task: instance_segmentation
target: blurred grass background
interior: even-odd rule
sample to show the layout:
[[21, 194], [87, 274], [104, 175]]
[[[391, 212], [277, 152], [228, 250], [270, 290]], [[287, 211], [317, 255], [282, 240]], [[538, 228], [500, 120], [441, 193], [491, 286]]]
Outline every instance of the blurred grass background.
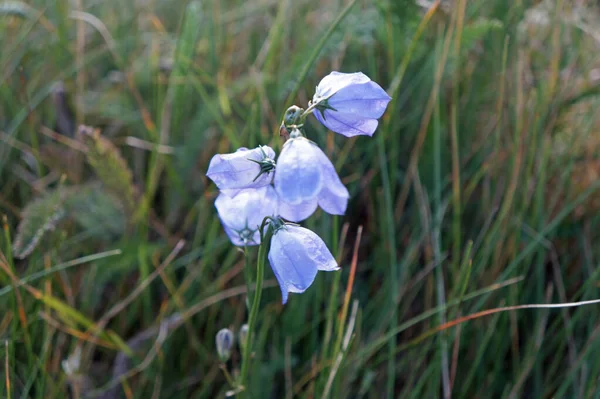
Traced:
[[[600, 307], [595, 305], [565, 309], [530, 309], [497, 313], [448, 328], [438, 326], [469, 314], [508, 305], [569, 302], [599, 298], [600, 246], [600, 14], [598, 2], [581, 0], [325, 1], [302, 0], [106, 1], [33, 0], [0, 2], [0, 207], [4, 229], [0, 242], [0, 393], [7, 398], [221, 398], [230, 390], [213, 346], [216, 332], [226, 326], [237, 332], [246, 319], [245, 255], [227, 241], [213, 206], [217, 191], [204, 175], [212, 155], [266, 143], [281, 148], [278, 128], [283, 111], [293, 103], [305, 107], [320, 79], [332, 70], [364, 72], [394, 97], [374, 137], [343, 138], [327, 131], [312, 119], [306, 131], [332, 158], [352, 196], [346, 217], [334, 217], [318, 212], [304, 224], [323, 237], [342, 265], [341, 273], [321, 273], [307, 293], [292, 296], [285, 307], [269, 268], [247, 389], [253, 398], [397, 398], [461, 397], [600, 398]], [[235, 376], [242, 362], [236, 350], [226, 368]]]

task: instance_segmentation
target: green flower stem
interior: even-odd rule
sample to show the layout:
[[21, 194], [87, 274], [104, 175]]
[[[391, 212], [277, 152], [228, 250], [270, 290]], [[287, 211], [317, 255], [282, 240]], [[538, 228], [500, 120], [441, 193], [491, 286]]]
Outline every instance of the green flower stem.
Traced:
[[303, 125], [306, 119], [317, 107], [319, 103], [312, 103], [300, 116], [300, 124]]
[[246, 295], [246, 306], [249, 310], [253, 298], [251, 290], [252, 280], [252, 276], [250, 268], [250, 254], [248, 246], [244, 246], [244, 254], [245, 260], [244, 271], [245, 275], [247, 292]]
[[249, 365], [252, 352], [253, 340], [254, 331], [259, 310], [263, 284], [265, 263], [267, 258], [268, 249], [273, 230], [271, 225], [269, 225], [266, 234], [262, 237], [258, 255], [257, 266], [256, 288], [250, 313], [248, 323], [248, 333], [246, 347], [245, 345], [243, 356], [241, 373], [239, 383], [240, 388], [243, 389], [247, 379]]

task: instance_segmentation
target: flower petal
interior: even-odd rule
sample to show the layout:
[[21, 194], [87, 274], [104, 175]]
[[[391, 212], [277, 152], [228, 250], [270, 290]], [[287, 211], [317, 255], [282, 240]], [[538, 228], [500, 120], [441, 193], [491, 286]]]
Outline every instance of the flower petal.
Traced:
[[240, 190], [234, 197], [230, 197], [222, 193], [217, 197], [215, 203], [219, 216], [227, 234], [234, 245], [239, 246], [260, 244], [260, 235], [258, 229], [265, 217], [278, 215], [278, 198], [272, 186], [267, 186], [256, 189], [248, 189]]
[[306, 219], [312, 215], [317, 208], [318, 204], [318, 199], [314, 197], [314, 199], [302, 202], [300, 204], [294, 205], [288, 203], [280, 199], [279, 206], [279, 216], [289, 221], [294, 222], [300, 222]]
[[[212, 158], [206, 175], [214, 182], [220, 190], [239, 189], [265, 186], [270, 184], [272, 179], [272, 173], [265, 173], [256, 178], [260, 173], [260, 165], [248, 159], [260, 161], [266, 158], [275, 159], [275, 153], [270, 147], [264, 146], [249, 150], [245, 148], [241, 148], [236, 152], [228, 154], [217, 154]], [[236, 191], [224, 191], [229, 195], [235, 195]]]
[[341, 114], [328, 109], [324, 113], [324, 118], [320, 111], [315, 111], [314, 114], [317, 119], [325, 126], [329, 129], [337, 133], [339, 133], [347, 137], [351, 137], [359, 135], [365, 135], [372, 136], [378, 125], [378, 121], [375, 119], [367, 119], [347, 114]]
[[285, 227], [274, 234], [272, 238], [268, 258], [281, 290], [282, 294], [282, 303], [286, 304], [289, 292], [303, 293], [312, 283], [317, 273], [317, 267], [308, 257], [305, 249], [292, 233]]
[[370, 78], [361, 72], [351, 73], [344, 73], [333, 71], [322, 79], [317, 86], [314, 99], [324, 98], [328, 97], [342, 89], [350, 85], [366, 83], [370, 81]]
[[303, 138], [296, 138], [287, 141], [277, 161], [277, 170], [274, 180], [275, 188], [281, 199], [290, 204], [297, 205], [305, 201], [311, 200], [315, 198], [321, 189], [322, 185], [322, 177], [320, 165], [318, 161], [318, 147], [307, 140]]
[[331, 271], [338, 269], [337, 263], [323, 241], [313, 232], [300, 226], [286, 225], [273, 235], [268, 258], [275, 275], [279, 283], [282, 293], [282, 302], [286, 304], [289, 292], [303, 293], [311, 285], [314, 280], [318, 270]]
[[350, 196], [348, 191], [341, 181], [336, 171], [334, 166], [324, 153], [321, 151], [320, 160], [322, 166], [323, 176], [323, 186], [318, 198], [318, 204], [324, 211], [330, 214], [339, 215], [345, 214], [348, 202]]
[[363, 84], [351, 85], [340, 90], [328, 99], [328, 103], [335, 111], [331, 110], [331, 112], [336, 112], [342, 114], [348, 114], [367, 119], [378, 119], [383, 115], [391, 98], [377, 83], [371, 81]]

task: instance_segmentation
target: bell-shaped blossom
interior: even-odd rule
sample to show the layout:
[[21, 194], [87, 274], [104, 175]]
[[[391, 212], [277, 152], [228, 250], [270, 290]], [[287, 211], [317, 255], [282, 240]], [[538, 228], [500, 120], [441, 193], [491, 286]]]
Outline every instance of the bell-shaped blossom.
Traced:
[[278, 204], [279, 200], [273, 186], [267, 186], [255, 189], [245, 189], [239, 190], [233, 197], [221, 192], [214, 203], [226, 233], [234, 245], [239, 246], [250, 246], [260, 244], [260, 235], [259, 228], [265, 217], [278, 215]]
[[279, 195], [287, 202], [294, 205], [300, 204], [301, 202], [313, 199], [319, 194], [323, 184], [323, 179], [319, 155], [320, 149], [308, 140], [301, 138], [287, 140], [277, 160], [278, 168], [274, 180], [275, 187]]
[[236, 194], [238, 190], [246, 188], [254, 188], [266, 186], [270, 184], [272, 180], [275, 166], [275, 152], [269, 146], [260, 146], [254, 149], [240, 148], [236, 152], [228, 154], [217, 154], [211, 159], [207, 173], [208, 177], [213, 180], [219, 189], [228, 195], [232, 196]]
[[325, 126], [331, 130], [347, 137], [362, 135], [372, 136], [378, 125], [378, 120], [383, 114], [391, 98], [379, 85], [361, 72], [351, 73], [342, 73], [334, 71], [322, 79], [317, 88], [311, 104], [318, 104], [314, 113], [315, 117]]
[[282, 292], [282, 303], [286, 304], [289, 292], [302, 293], [312, 284], [318, 271], [334, 271], [339, 269], [338, 264], [322, 239], [313, 232], [300, 226], [285, 224], [277, 229], [272, 238], [268, 258]]
[[300, 204], [293, 205], [284, 201], [280, 199], [279, 206], [279, 216], [289, 221], [294, 222], [299, 222], [303, 221], [311, 216], [316, 210], [318, 206], [318, 198], [313, 198], [313, 199], [301, 202]]
[[277, 161], [277, 172], [274, 179], [275, 188], [281, 200], [285, 203], [280, 206], [280, 215], [291, 221], [302, 221], [315, 211], [317, 203], [325, 211], [330, 214], [341, 215], [345, 213], [349, 197], [348, 191], [341, 181], [332, 163], [318, 146], [303, 137], [297, 137], [287, 141]]

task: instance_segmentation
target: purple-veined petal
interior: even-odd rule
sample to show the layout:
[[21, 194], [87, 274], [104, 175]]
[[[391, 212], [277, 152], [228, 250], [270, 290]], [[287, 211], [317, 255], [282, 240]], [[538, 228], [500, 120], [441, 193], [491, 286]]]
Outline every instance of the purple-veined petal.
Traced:
[[336, 171], [334, 166], [325, 154], [321, 151], [320, 156], [320, 162], [322, 166], [323, 180], [323, 186], [318, 198], [318, 204], [324, 211], [330, 214], [339, 215], [345, 214], [348, 202], [350, 196], [348, 191], [341, 181]]
[[363, 84], [350, 85], [340, 90], [328, 99], [328, 105], [332, 107], [336, 111], [330, 110], [334, 112], [341, 114], [347, 114], [368, 119], [378, 119], [383, 115], [391, 98], [377, 83], [371, 81]]
[[375, 119], [367, 119], [347, 114], [341, 114], [328, 109], [324, 111], [324, 117], [319, 110], [314, 112], [315, 117], [325, 126], [329, 129], [337, 133], [339, 133], [347, 137], [351, 137], [359, 135], [365, 135], [372, 136], [378, 125], [378, 121]]
[[272, 236], [270, 250], [268, 255], [269, 261], [280, 286], [282, 294], [282, 302], [286, 304], [289, 292], [302, 293], [313, 283], [318, 270], [329, 271], [339, 270], [337, 263], [321, 238], [311, 231], [303, 227], [291, 225], [285, 225]]
[[277, 193], [283, 201], [293, 205], [297, 205], [305, 201], [310, 200], [315, 198], [321, 189], [322, 185], [322, 179], [321, 168], [318, 159], [318, 147], [307, 140], [303, 138], [296, 138], [287, 141], [277, 161], [277, 169], [274, 179], [274, 183]]
[[224, 191], [228, 195], [235, 195], [237, 191], [225, 191], [247, 188], [253, 188], [262, 187], [270, 184], [273, 176], [272, 172], [268, 173], [264, 173], [257, 178], [260, 173], [260, 166], [255, 162], [249, 160], [249, 158], [258, 161], [262, 161], [265, 157], [275, 159], [275, 152], [269, 147], [263, 146], [250, 150], [242, 148], [233, 153], [227, 154], [217, 154], [211, 159], [207, 173], [208, 177], [213, 180], [219, 189]]
[[233, 244], [237, 246], [252, 245], [256, 245], [260, 244], [260, 235], [257, 230], [262, 223], [263, 219], [268, 216], [276, 216], [278, 213], [278, 198], [272, 186], [267, 186], [261, 188], [240, 190], [235, 196], [231, 197], [222, 193], [216, 199], [215, 204], [220, 218], [226, 232]]
[[[314, 197], [314, 199], [302, 202], [300, 204], [294, 205], [288, 203], [280, 199], [279, 206], [279, 216], [289, 221], [294, 222], [300, 222], [306, 219], [312, 215], [317, 208], [318, 204], [318, 199]], [[321, 192], [324, 190], [322, 188]]]
[[337, 92], [345, 87], [350, 86], [348, 85], [362, 84], [370, 81], [370, 78], [365, 75], [361, 72], [351, 73], [344, 73], [333, 71], [322, 79], [317, 86], [314, 99], [317, 100], [321, 98], [326, 98]]

